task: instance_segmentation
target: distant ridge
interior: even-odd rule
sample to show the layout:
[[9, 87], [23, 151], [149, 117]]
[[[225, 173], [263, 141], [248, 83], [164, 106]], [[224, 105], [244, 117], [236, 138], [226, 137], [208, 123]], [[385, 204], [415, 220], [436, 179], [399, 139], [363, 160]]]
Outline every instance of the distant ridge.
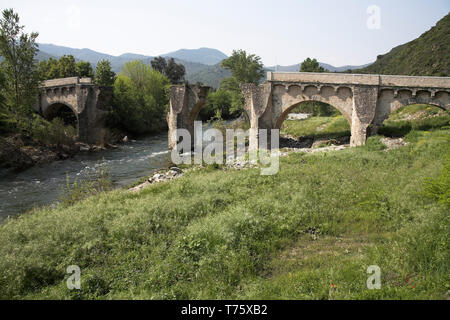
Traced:
[[[124, 65], [128, 62], [134, 60], [141, 60], [148, 65], [155, 57], [131, 53], [126, 53], [119, 56], [115, 56], [95, 51], [87, 48], [81, 49], [72, 48], [63, 46], [59, 46], [51, 44], [38, 44], [40, 50], [36, 58], [39, 60], [44, 60], [52, 57], [56, 59], [64, 55], [73, 55], [76, 60], [89, 61], [94, 68], [99, 61], [103, 59], [110, 60], [112, 68], [115, 72], [120, 72]], [[175, 57], [174, 57], [177, 63], [181, 63], [186, 67], [187, 75], [199, 72], [200, 71], [207, 67], [207, 65], [193, 61], [188, 61]]]
[[[228, 57], [219, 50], [208, 48], [200, 48], [198, 49], [182, 49], [166, 54], [161, 54], [164, 58], [173, 57], [177, 63], [182, 63], [186, 69], [186, 80], [191, 83], [195, 83], [199, 82], [217, 89], [223, 79], [231, 76], [231, 71], [221, 68], [221, 61]], [[114, 71], [119, 73], [127, 61], [140, 60], [149, 65], [155, 57], [139, 54], [127, 53], [117, 56], [110, 55], [92, 50], [87, 48], [79, 49], [49, 44], [39, 44], [39, 52], [36, 58], [39, 60], [44, 60], [52, 57], [56, 59], [64, 55], [73, 55], [77, 61], [82, 60], [90, 62], [94, 68], [98, 62], [103, 59], [109, 60]], [[300, 68], [300, 64], [288, 66], [265, 67], [265, 71], [298, 72]], [[364, 67], [366, 66], [349, 66], [337, 67], [324, 63], [320, 63], [323, 67], [332, 72], [344, 72], [349, 69], [351, 70]]]
[[[340, 67], [336, 67], [325, 63], [319, 62], [319, 65], [331, 72], [344, 72], [350, 70], [360, 69], [368, 66], [371, 64], [367, 64], [359, 66], [348, 65]], [[301, 63], [297, 64], [288, 66], [276, 66], [268, 67], [266, 68], [272, 70], [270, 71], [289, 72], [299, 72], [301, 64]]]
[[169, 57], [178, 58], [178, 59], [192, 62], [201, 63], [207, 65], [214, 65], [219, 63], [223, 60], [227, 58], [227, 55], [220, 51], [216, 49], [206, 48], [201, 48], [197, 49], [181, 49], [174, 52], [169, 53], [161, 55], [164, 57]]

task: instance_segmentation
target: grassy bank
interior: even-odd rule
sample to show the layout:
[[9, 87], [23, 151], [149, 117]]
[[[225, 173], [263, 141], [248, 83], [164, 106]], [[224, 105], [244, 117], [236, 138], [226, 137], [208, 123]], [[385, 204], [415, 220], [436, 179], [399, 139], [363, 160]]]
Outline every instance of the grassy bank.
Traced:
[[[280, 172], [274, 176], [261, 176], [259, 169], [236, 171], [200, 171], [188, 173], [176, 181], [154, 185], [137, 194], [120, 191], [107, 192], [65, 208], [43, 209], [7, 221], [0, 226], [0, 298], [71, 298], [130, 299], [261, 298], [323, 299], [380, 298], [444, 299], [448, 289], [449, 252], [448, 181], [449, 174], [450, 130], [428, 131], [412, 131], [406, 136], [409, 146], [387, 152], [381, 149], [376, 137], [370, 138], [367, 146], [326, 154], [294, 154], [281, 159]], [[82, 290], [69, 291], [66, 286], [66, 267], [77, 264], [82, 269]], [[366, 268], [371, 265], [379, 265], [382, 273], [382, 290], [368, 290]]]
[[280, 131], [280, 135], [288, 135], [297, 138], [310, 138], [315, 137], [316, 139], [325, 138], [337, 138], [346, 136], [350, 136], [350, 127], [347, 120], [341, 115], [326, 117], [317, 116], [302, 120], [286, 120], [283, 125]]

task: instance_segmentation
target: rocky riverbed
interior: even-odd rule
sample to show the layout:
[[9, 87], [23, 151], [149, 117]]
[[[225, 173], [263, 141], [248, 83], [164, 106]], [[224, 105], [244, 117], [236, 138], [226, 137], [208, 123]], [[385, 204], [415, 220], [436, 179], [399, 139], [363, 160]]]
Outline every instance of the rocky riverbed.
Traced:
[[104, 146], [96, 145], [90, 145], [79, 142], [69, 145], [48, 146], [37, 143], [31, 139], [19, 134], [6, 137], [0, 137], [0, 168], [19, 170], [25, 170], [37, 164], [43, 164], [50, 163], [54, 161], [69, 159], [79, 152], [95, 152], [104, 150], [117, 148], [117, 146], [112, 144], [105, 144]]

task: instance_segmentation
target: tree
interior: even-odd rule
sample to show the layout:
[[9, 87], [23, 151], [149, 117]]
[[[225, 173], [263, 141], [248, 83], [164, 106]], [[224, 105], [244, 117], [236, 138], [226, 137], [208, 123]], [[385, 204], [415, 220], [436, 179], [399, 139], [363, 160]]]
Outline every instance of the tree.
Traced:
[[93, 71], [92, 67], [90, 63], [85, 61], [81, 61], [77, 63], [76, 64], [76, 72], [77, 76], [83, 78], [85, 77], [89, 78], [93, 78]]
[[136, 60], [127, 63], [117, 78], [114, 84], [114, 90], [112, 111], [109, 118], [109, 125], [116, 127], [120, 127], [133, 134], [142, 134], [152, 132], [157, 132], [165, 127], [165, 118], [168, 102], [168, 89], [170, 82], [168, 78], [141, 61]]
[[169, 58], [167, 61], [164, 57], [159, 56], [151, 61], [151, 65], [153, 69], [157, 71], [166, 76], [170, 80], [172, 84], [176, 84], [182, 82], [186, 73], [184, 65], [180, 64], [177, 64], [173, 58]]
[[97, 85], [104, 86], [110, 86], [114, 85], [114, 82], [116, 78], [116, 74], [112, 71], [111, 64], [109, 60], [100, 60], [97, 65], [96, 67], [95, 76], [95, 82]]
[[6, 103], [9, 110], [15, 114], [29, 115], [35, 102], [39, 83], [39, 74], [35, 57], [38, 50], [36, 40], [38, 33], [34, 32], [27, 34], [22, 32], [24, 26], [19, 25], [19, 16], [11, 9], [5, 9], [2, 13], [2, 17], [0, 20], [0, 54], [3, 58], [1, 65], [4, 75], [4, 88]]
[[326, 72], [329, 70], [324, 69], [319, 63], [316, 59], [306, 58], [302, 63], [300, 68], [300, 72], [316, 72], [323, 73], [321, 72]]
[[165, 73], [167, 66], [167, 62], [165, 58], [160, 56], [155, 58], [151, 61], [151, 65], [153, 69], [161, 73], [161, 74], [165, 74]]
[[[309, 102], [304, 104], [299, 107], [297, 111], [302, 112], [310, 113], [316, 116], [329, 116], [335, 113], [336, 111], [335, 109], [327, 104], [319, 102]], [[330, 72], [322, 67], [316, 59], [306, 58], [302, 63], [300, 68], [300, 72], [318, 72], [316, 73]]]
[[201, 109], [200, 114], [201, 121], [206, 121], [214, 117], [221, 119], [231, 119], [239, 117], [243, 111], [244, 99], [238, 81], [234, 77], [230, 77], [223, 80], [222, 81], [217, 91], [209, 93], [206, 102], [205, 107]]
[[223, 68], [229, 69], [231, 72], [233, 77], [240, 83], [251, 83], [258, 84], [261, 79], [264, 75], [264, 70], [262, 62], [260, 57], [253, 54], [248, 54], [243, 50], [234, 50], [232, 54], [229, 58], [223, 60], [221, 64]]
[[183, 81], [184, 79], [185, 73], [186, 73], [184, 65], [180, 64], [177, 64], [173, 58], [170, 58], [167, 63], [167, 66], [165, 71], [165, 75], [168, 77], [172, 84], [176, 84]]
[[58, 78], [62, 78], [73, 77], [77, 76], [77, 73], [75, 59], [72, 55], [64, 55], [58, 60], [58, 64], [59, 74]]
[[41, 61], [38, 66], [40, 79], [45, 80], [60, 78], [73, 77], [92, 77], [93, 75], [92, 68], [89, 62], [80, 61], [76, 64], [75, 59], [72, 55], [64, 55], [58, 60], [51, 58], [45, 61]]
[[49, 60], [40, 61], [38, 66], [40, 78], [42, 81], [45, 80], [59, 78], [59, 73], [58, 60], [51, 58], [47, 59]]
[[5, 80], [3, 72], [1, 68], [0, 69], [0, 110], [6, 106], [5, 100], [6, 101], [4, 94]]
[[8, 114], [6, 106], [6, 100], [4, 95], [5, 79], [1, 67], [0, 70], [0, 132], [7, 131], [6, 129], [8, 120]]

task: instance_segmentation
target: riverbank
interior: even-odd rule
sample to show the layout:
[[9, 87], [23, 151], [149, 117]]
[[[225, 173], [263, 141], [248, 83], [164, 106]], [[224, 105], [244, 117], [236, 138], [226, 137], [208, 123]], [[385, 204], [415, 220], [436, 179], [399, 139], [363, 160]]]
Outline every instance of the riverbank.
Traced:
[[64, 160], [68, 159], [81, 152], [93, 152], [117, 148], [116, 143], [121, 142], [119, 140], [101, 145], [91, 145], [79, 142], [76, 142], [72, 144], [66, 144], [49, 146], [35, 141], [32, 139], [20, 134], [11, 135], [0, 137], [0, 168], [11, 169], [19, 171], [33, 167], [31, 166], [50, 163], [54, 161]]
[[[280, 159], [280, 172], [273, 176], [261, 176], [258, 168], [243, 170], [222, 170], [213, 166], [200, 170], [186, 172], [179, 178], [166, 182], [153, 184], [139, 192], [117, 190], [92, 197], [66, 208], [42, 208], [0, 224], [0, 297], [22, 299], [125, 299], [443, 299], [448, 298], [446, 283], [449, 257], [448, 229], [450, 225], [445, 197], [437, 186], [448, 186], [450, 129], [430, 131], [412, 131], [404, 138], [408, 144], [386, 152], [378, 136], [370, 138], [367, 146], [326, 153], [292, 153]], [[78, 265], [82, 270], [81, 290], [69, 291], [66, 286], [67, 265]], [[370, 264], [381, 267], [381, 290], [367, 290], [367, 268]]]
[[100, 170], [107, 169], [112, 183], [115, 188], [121, 188], [130, 184], [134, 181], [152, 172], [169, 166], [167, 146], [167, 133], [143, 137], [137, 140], [130, 139], [127, 143], [118, 144], [116, 149], [99, 149], [94, 152], [88, 151], [81, 151], [62, 161], [52, 161], [47, 163], [37, 164], [25, 170], [20, 171], [9, 169], [0, 170], [0, 222], [8, 216], [14, 216], [25, 212], [35, 207], [42, 206], [56, 206], [69, 184], [79, 183], [93, 176]]

